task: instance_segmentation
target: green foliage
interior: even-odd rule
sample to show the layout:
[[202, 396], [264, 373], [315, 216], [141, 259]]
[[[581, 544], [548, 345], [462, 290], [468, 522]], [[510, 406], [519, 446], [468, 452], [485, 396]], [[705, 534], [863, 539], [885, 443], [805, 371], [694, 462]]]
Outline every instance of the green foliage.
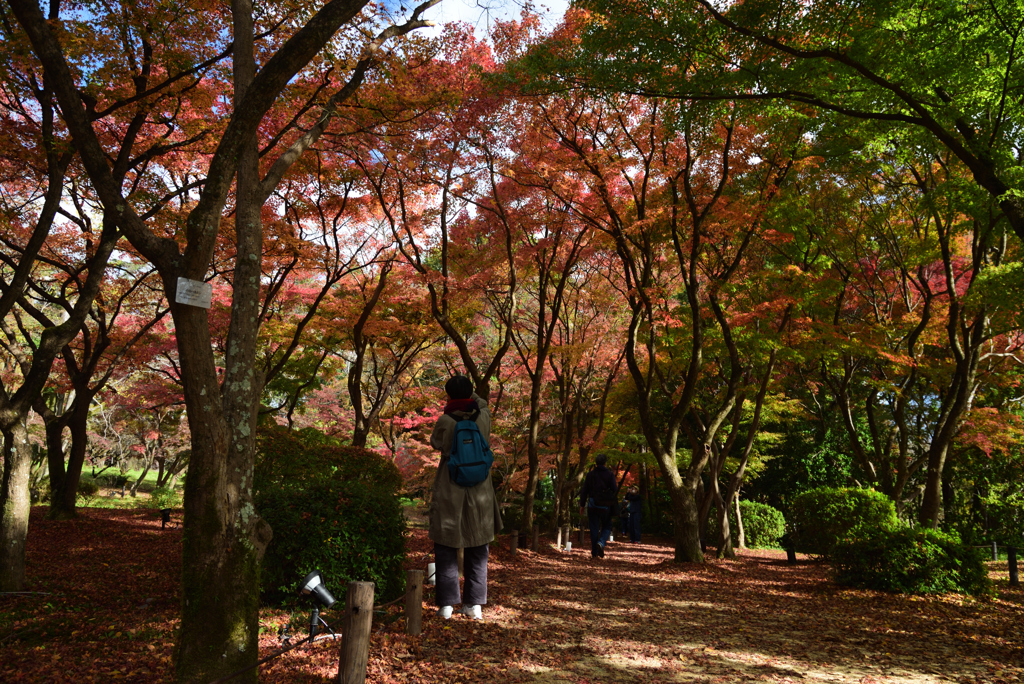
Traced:
[[852, 534], [865, 533], [872, 530], [883, 530], [893, 528], [897, 522], [894, 503], [883, 494], [874, 490], [857, 488], [838, 488], [824, 487], [811, 490], [796, 497], [791, 507], [789, 518], [794, 530], [793, 539], [797, 551], [817, 555], [828, 555], [838, 542]]
[[383, 488], [366, 486], [362, 483], [331, 479], [310, 489], [278, 487], [269, 488], [257, 495], [257, 506], [261, 516], [272, 526], [274, 534], [263, 561], [261, 583], [265, 596], [273, 600], [283, 600], [294, 596], [297, 582], [307, 573], [318, 568], [324, 574], [329, 588], [336, 596], [342, 596], [349, 581], [374, 581], [377, 600], [389, 601], [404, 593], [403, 563], [405, 556], [405, 521], [397, 496]]
[[257, 492], [269, 486], [306, 488], [334, 477], [349, 482], [362, 482], [370, 486], [397, 491], [402, 485], [401, 475], [394, 463], [370, 450], [344, 445], [339, 441], [311, 428], [294, 431], [274, 425], [259, 428], [257, 461], [254, 474], [254, 488]]
[[182, 500], [180, 493], [173, 488], [167, 487], [159, 487], [152, 491], [149, 504], [151, 508], [157, 509], [176, 508], [181, 506]]
[[[779, 546], [781, 538], [785, 532], [785, 519], [782, 513], [769, 505], [753, 501], [741, 500], [740, 505], [746, 545], [750, 548], [775, 548]], [[718, 539], [718, 512], [713, 508], [708, 523], [708, 542]], [[730, 505], [728, 514], [732, 541], [734, 546], [738, 544], [738, 528], [734, 507]]]
[[846, 538], [833, 548], [830, 556], [837, 583], [845, 585], [901, 593], [964, 593], [976, 596], [992, 596], [992, 589], [984, 562], [984, 550], [962, 545], [956, 535], [928, 528], [894, 528], [865, 528], [863, 533]]
[[79, 482], [77, 492], [77, 496], [84, 499], [88, 499], [97, 495], [99, 491], [99, 484], [91, 479], [82, 478]]
[[750, 498], [757, 498], [783, 511], [788, 511], [794, 498], [803, 492], [819, 487], [840, 487], [849, 482], [853, 468], [852, 460], [846, 450], [847, 436], [839, 431], [826, 430], [820, 433], [814, 421], [801, 414], [789, 417], [776, 423], [768, 423], [766, 427], [786, 434], [783, 443], [771, 451], [763, 473], [756, 479], [745, 485], [744, 490]]
[[333, 593], [340, 595], [349, 581], [374, 581], [378, 598], [386, 602], [404, 593], [403, 563], [405, 555], [405, 522], [398, 494], [402, 478], [393, 463], [381, 455], [365, 449], [341, 445], [313, 430], [291, 431], [273, 426], [261, 429], [258, 439], [255, 503], [260, 514], [275, 532], [263, 561], [261, 584], [265, 597], [278, 601], [294, 595], [296, 583], [308, 572], [319, 568]]

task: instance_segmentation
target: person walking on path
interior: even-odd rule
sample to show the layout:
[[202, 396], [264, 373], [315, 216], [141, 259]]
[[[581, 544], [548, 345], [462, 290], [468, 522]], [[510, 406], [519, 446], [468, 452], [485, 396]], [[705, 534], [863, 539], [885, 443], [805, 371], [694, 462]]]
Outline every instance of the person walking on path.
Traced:
[[595, 458], [595, 466], [588, 474], [580, 493], [581, 513], [584, 507], [588, 518], [593, 558], [604, 558], [604, 549], [611, 535], [611, 520], [616, 508], [618, 488], [614, 474], [606, 466], [607, 458], [606, 454], [598, 454]]
[[[461, 603], [463, 614], [473, 619], [482, 619], [482, 606], [487, 603], [487, 566], [490, 542], [503, 527], [498, 503], [489, 473], [482, 481], [472, 486], [462, 486], [453, 481], [448, 465], [458, 421], [473, 420], [485, 442], [489, 439], [491, 420], [487, 402], [474, 393], [472, 382], [465, 376], [457, 375], [447, 381], [445, 388], [448, 398], [443, 414], [437, 421], [430, 439], [431, 446], [442, 454], [434, 480], [432, 500], [429, 511], [429, 537], [434, 543], [436, 583], [435, 601], [444, 620], [450, 618], [455, 605]], [[459, 574], [457, 557], [459, 548], [464, 549], [464, 568], [465, 580], [464, 595], [460, 597]]]
[[635, 486], [629, 488], [624, 498], [628, 508], [628, 532], [630, 542], [637, 543], [641, 542], [641, 531], [642, 501], [637, 489]]

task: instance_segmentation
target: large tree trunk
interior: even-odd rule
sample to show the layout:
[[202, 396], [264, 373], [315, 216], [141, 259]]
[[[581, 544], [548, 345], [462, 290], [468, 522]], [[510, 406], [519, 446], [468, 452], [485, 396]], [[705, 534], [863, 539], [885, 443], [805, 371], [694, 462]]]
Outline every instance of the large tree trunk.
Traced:
[[25, 572], [25, 553], [30, 511], [29, 481], [32, 461], [32, 453], [25, 421], [24, 417], [19, 421], [10, 421], [13, 425], [4, 435], [4, 466], [2, 486], [0, 493], [0, 547], [3, 551], [0, 566], [0, 591], [15, 592], [24, 590]]
[[[258, 656], [259, 566], [270, 536], [269, 526], [257, 515], [251, 499], [257, 411], [264, 378], [257, 377], [255, 361], [258, 330], [262, 257], [262, 230], [258, 146], [255, 130], [242, 144], [237, 166], [233, 292], [223, 387], [217, 387], [217, 375], [210, 349], [207, 310], [184, 306], [172, 306], [185, 383], [185, 396], [192, 438], [192, 459], [186, 484], [183, 540], [182, 619], [176, 662], [177, 677], [180, 682], [210, 681], [256, 663]], [[235, 106], [239, 106], [255, 74], [252, 3], [248, 0], [233, 0]], [[167, 297], [171, 301], [177, 284], [164, 275]], [[235, 680], [257, 682], [257, 667]]]

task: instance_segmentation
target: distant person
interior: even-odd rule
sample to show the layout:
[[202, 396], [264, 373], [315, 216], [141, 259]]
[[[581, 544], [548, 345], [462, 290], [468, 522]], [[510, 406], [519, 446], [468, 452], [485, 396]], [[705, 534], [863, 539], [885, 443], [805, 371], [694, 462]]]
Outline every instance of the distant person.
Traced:
[[591, 549], [592, 557], [604, 558], [604, 549], [612, 533], [611, 520], [617, 509], [617, 483], [614, 475], [606, 466], [607, 458], [606, 454], [598, 454], [595, 459], [595, 466], [587, 475], [580, 493], [581, 513], [585, 508], [590, 529]]
[[[487, 603], [487, 565], [489, 553], [488, 544], [502, 528], [500, 513], [488, 467], [484, 469], [485, 477], [476, 484], [460, 485], [455, 480], [463, 477], [456, 472], [453, 476], [453, 445], [459, 421], [473, 421], [486, 446], [490, 436], [491, 420], [486, 401], [474, 394], [472, 382], [466, 376], [456, 375], [447, 381], [445, 388], [448, 398], [443, 415], [438, 419], [430, 439], [431, 446], [441, 452], [441, 459], [434, 479], [432, 500], [429, 513], [429, 537], [434, 543], [436, 583], [435, 599], [442, 617], [449, 620], [456, 604], [462, 604], [461, 613], [473, 619], [482, 619], [482, 606]], [[459, 548], [464, 549], [465, 595], [460, 597], [459, 574], [457, 558]], [[470, 444], [476, 431], [469, 432], [459, 429], [459, 444]]]
[[627, 505], [628, 513], [628, 531], [630, 543], [640, 543], [641, 537], [642, 500], [637, 488], [634, 486], [628, 489], [624, 498]]

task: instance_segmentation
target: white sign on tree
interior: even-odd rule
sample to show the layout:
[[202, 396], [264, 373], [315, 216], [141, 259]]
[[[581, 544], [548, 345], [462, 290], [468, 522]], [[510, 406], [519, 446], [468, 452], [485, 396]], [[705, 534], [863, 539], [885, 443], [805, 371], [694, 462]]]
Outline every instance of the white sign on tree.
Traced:
[[212, 284], [179, 277], [177, 283], [175, 301], [177, 303], [200, 307], [207, 309], [211, 308], [212, 292]]

